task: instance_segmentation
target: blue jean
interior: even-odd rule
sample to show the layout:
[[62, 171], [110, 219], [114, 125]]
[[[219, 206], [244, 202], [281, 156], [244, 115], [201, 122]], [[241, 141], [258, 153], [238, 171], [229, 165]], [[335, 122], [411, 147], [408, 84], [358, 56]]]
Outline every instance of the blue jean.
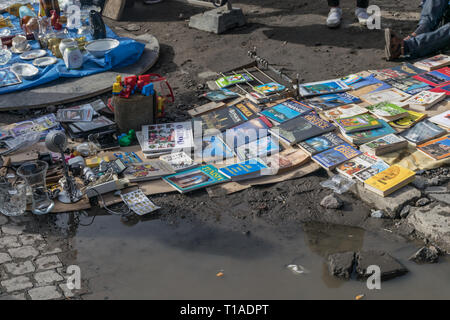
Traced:
[[415, 37], [412, 37], [404, 42], [405, 55], [408, 55], [412, 58], [422, 57], [433, 53], [444, 48], [450, 44], [450, 24], [446, 24], [438, 29], [438, 27], [443, 18], [446, 11], [449, 5], [449, 0], [425, 0], [423, 6], [420, 20], [417, 28], [422, 32]]

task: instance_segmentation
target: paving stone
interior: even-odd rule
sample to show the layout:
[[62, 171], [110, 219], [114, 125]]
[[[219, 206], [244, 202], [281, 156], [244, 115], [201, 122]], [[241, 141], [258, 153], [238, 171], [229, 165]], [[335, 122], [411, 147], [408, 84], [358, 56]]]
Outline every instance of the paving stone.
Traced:
[[0, 239], [0, 248], [15, 248], [23, 246], [18, 242], [18, 240], [16, 236], [5, 236], [1, 238]]
[[61, 293], [57, 291], [57, 287], [55, 286], [44, 286], [46, 287], [41, 287], [32, 289], [27, 292], [30, 296], [32, 300], [46, 300], [57, 299], [62, 297]]
[[8, 262], [12, 260], [10, 256], [6, 253], [0, 253], [0, 264], [2, 264], [6, 262]]
[[450, 254], [450, 206], [439, 203], [433, 203], [423, 207], [417, 208], [413, 208], [408, 216], [407, 221], [419, 234], [433, 242], [440, 248]]
[[7, 280], [1, 281], [1, 285], [8, 291], [6, 292], [12, 292], [31, 288], [34, 286], [33, 285], [28, 277], [24, 276], [20, 276], [18, 277], [12, 278]]
[[30, 246], [22, 246], [24, 247], [10, 249], [8, 250], [12, 257], [17, 258], [24, 258], [35, 257], [39, 255], [39, 252], [34, 248]]
[[73, 290], [71, 290], [68, 288], [66, 283], [58, 285], [63, 292], [65, 297], [68, 298], [73, 298], [75, 295]]
[[50, 270], [48, 271], [47, 271], [36, 273], [34, 277], [37, 282], [38, 285], [45, 285], [52, 284], [56, 282], [62, 281], [65, 279], [55, 271], [54, 270]]
[[38, 270], [42, 270], [55, 269], [63, 266], [59, 259], [56, 255], [50, 255], [52, 256], [48, 256], [42, 257], [37, 259], [36, 262], [38, 269]]
[[25, 226], [9, 225], [5, 225], [7, 226], [2, 226], [2, 231], [4, 234], [11, 235], [18, 235], [22, 234], [24, 229], [25, 229]]
[[418, 200], [421, 196], [421, 192], [417, 189], [411, 186], [407, 186], [393, 193], [386, 197], [382, 197], [373, 192], [366, 189], [362, 183], [357, 182], [350, 190], [355, 194], [362, 200], [377, 209], [382, 210], [387, 213], [390, 218], [399, 218], [400, 211], [407, 203]]
[[357, 277], [360, 279], [365, 279], [370, 276], [366, 274], [368, 267], [372, 265], [380, 266], [381, 276], [381, 280], [388, 280], [405, 274], [409, 271], [401, 263], [387, 253], [380, 251], [363, 251], [356, 254], [356, 267]]
[[42, 241], [44, 240], [42, 236], [38, 234], [23, 234], [25, 235], [20, 235], [19, 238], [23, 245], [33, 245], [38, 241]]
[[54, 249], [50, 249], [47, 251], [42, 252], [42, 255], [53, 255], [59, 253], [63, 252], [62, 251], [62, 249], [58, 248], [52, 248]]
[[32, 261], [26, 261], [22, 263], [8, 263], [4, 265], [6, 271], [14, 275], [21, 275], [33, 272], [35, 271], [35, 268], [31, 262]]
[[0, 301], [5, 300], [26, 300], [25, 294], [23, 293], [18, 293], [20, 294], [15, 294], [3, 296], [0, 296]]
[[428, 196], [437, 201], [444, 203], [448, 205], [450, 205], [450, 193], [444, 194], [442, 194], [432, 193], [428, 195]]
[[6, 216], [0, 215], [0, 226], [1, 226], [7, 223], [8, 222], [8, 218]]

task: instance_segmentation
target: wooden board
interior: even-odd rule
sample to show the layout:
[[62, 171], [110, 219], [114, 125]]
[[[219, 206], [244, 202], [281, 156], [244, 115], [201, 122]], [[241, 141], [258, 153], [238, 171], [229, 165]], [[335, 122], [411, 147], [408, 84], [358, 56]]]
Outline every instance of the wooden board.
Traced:
[[37, 108], [68, 103], [91, 98], [111, 91], [112, 85], [117, 75], [127, 76], [144, 74], [156, 63], [159, 57], [160, 49], [158, 40], [153, 36], [149, 34], [145, 34], [137, 37], [127, 33], [121, 32], [119, 35], [131, 38], [146, 44], [145, 50], [140, 60], [135, 64], [125, 67], [93, 75], [80, 78], [60, 79], [38, 87], [2, 95], [1, 96], [0, 111], [23, 109]]
[[120, 20], [124, 11], [126, 3], [126, 0], [106, 0], [102, 14], [105, 17], [110, 18], [114, 20]]

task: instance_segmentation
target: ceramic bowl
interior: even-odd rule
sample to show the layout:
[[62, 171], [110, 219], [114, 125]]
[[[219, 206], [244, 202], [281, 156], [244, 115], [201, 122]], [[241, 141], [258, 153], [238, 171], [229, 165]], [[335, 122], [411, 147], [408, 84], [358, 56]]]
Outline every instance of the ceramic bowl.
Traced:
[[12, 65], [11, 70], [21, 77], [27, 80], [31, 80], [38, 75], [39, 71], [36, 67], [30, 64], [22, 63], [16, 63]]
[[100, 40], [96, 40], [92, 41], [85, 45], [85, 49], [96, 58], [100, 58], [104, 57], [107, 52], [119, 46], [120, 42], [118, 40], [114, 39], [98, 39]]

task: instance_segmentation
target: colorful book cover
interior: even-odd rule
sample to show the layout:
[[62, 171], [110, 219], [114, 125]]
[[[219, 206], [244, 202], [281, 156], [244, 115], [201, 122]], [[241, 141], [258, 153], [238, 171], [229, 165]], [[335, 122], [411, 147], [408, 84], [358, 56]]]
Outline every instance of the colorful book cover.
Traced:
[[269, 95], [277, 92], [285, 90], [286, 88], [285, 86], [275, 82], [271, 82], [269, 83], [268, 83], [260, 85], [253, 87], [254, 90], [260, 93], [265, 95]]
[[444, 85], [442, 86], [436, 87], [430, 90], [431, 92], [446, 93], [446, 95], [450, 95], [450, 84], [446, 84], [448, 85]]
[[331, 148], [345, 143], [345, 141], [340, 138], [336, 135], [331, 132], [319, 136], [304, 140], [298, 144], [304, 150], [311, 155], [314, 155], [323, 151], [327, 150]]
[[425, 143], [417, 146], [418, 149], [430, 157], [436, 160], [440, 160], [445, 159], [450, 157], [450, 135], [447, 135], [440, 138], [431, 140], [431, 141]]
[[229, 179], [220, 173], [217, 168], [211, 165], [206, 165], [200, 167], [177, 173], [164, 177], [162, 179], [168, 183], [180, 192], [183, 193], [202, 188], [229, 181]]
[[419, 61], [413, 64], [416, 66], [416, 67], [430, 71], [443, 67], [450, 64], [450, 58], [449, 56], [440, 54], [430, 58]]
[[335, 126], [316, 115], [311, 113], [305, 115], [294, 118], [274, 127], [269, 130], [273, 135], [278, 136], [286, 141], [291, 144], [297, 143], [312, 137], [332, 131], [335, 129]]
[[371, 92], [367, 94], [361, 95], [361, 99], [370, 104], [375, 104], [383, 102], [399, 102], [404, 100], [410, 97], [410, 95], [404, 92], [394, 88], [389, 88], [389, 89]]
[[415, 105], [417, 106], [430, 107], [435, 104], [445, 99], [446, 95], [444, 92], [423, 91], [415, 95], [404, 101], [404, 103], [410, 106], [414, 106]]
[[349, 104], [351, 105], [347, 105], [328, 110], [324, 111], [324, 115], [329, 119], [333, 120], [341, 118], [345, 118], [363, 114], [368, 112], [369, 111], [365, 108], [355, 104]]
[[231, 129], [226, 130], [225, 135], [222, 139], [232, 150], [244, 144], [257, 140], [261, 137], [267, 136], [269, 134], [268, 129], [272, 127], [272, 123], [264, 116], [250, 120], [246, 122]]
[[354, 90], [357, 90], [368, 86], [377, 85], [378, 88], [374, 91], [378, 91], [385, 90], [391, 88], [391, 86], [380, 80], [379, 80], [372, 74], [371, 76], [365, 77], [360, 81], [349, 86]]
[[375, 175], [389, 168], [388, 164], [381, 160], [379, 160], [368, 168], [360, 171], [354, 174], [354, 178], [355, 177], [362, 182], [363, 182]]
[[216, 90], [205, 93], [203, 96], [211, 101], [216, 102], [224, 101], [225, 100], [238, 97], [239, 95], [230, 90], [224, 88], [220, 90]]
[[387, 102], [382, 102], [374, 105], [369, 106], [365, 107], [372, 113], [377, 116], [382, 117], [391, 117], [396, 116], [407, 113], [407, 110], [404, 109], [393, 103]]
[[157, 160], [148, 160], [147, 162], [139, 163], [130, 163], [124, 173], [124, 177], [131, 182], [136, 182], [157, 179], [163, 176], [171, 174], [175, 172], [173, 168], [165, 161], [156, 159]]
[[185, 122], [169, 123], [164, 124], [148, 125], [142, 126], [142, 131], [144, 147], [143, 152], [157, 152], [166, 151], [174, 149], [178, 149], [189, 148], [193, 146], [193, 140], [192, 125], [190, 121]]
[[267, 136], [261, 138], [257, 140], [244, 145], [239, 146], [236, 150], [236, 153], [239, 159], [242, 161], [255, 158], [260, 158], [277, 153], [280, 151], [279, 141], [271, 136]]
[[270, 108], [261, 111], [261, 114], [274, 121], [277, 123], [282, 123], [286, 121], [301, 115], [301, 113], [288, 107], [282, 103], [283, 104], [276, 105]]
[[418, 144], [423, 142], [440, 136], [446, 133], [446, 130], [439, 127], [433, 123], [427, 120], [423, 120], [413, 126], [413, 127], [402, 132], [400, 135], [409, 141], [415, 144]]
[[268, 168], [271, 168], [273, 171], [273, 175], [281, 171], [298, 166], [304, 163], [309, 160], [309, 156], [302, 150], [298, 149], [290, 148], [278, 153], [265, 157], [262, 159]]
[[253, 79], [250, 75], [246, 73], [241, 73], [243, 74], [238, 74], [227, 76], [222, 77], [215, 81], [217, 85], [220, 89], [224, 88], [237, 84], [246, 82], [250, 82], [254, 80]]
[[225, 161], [226, 159], [233, 158], [234, 154], [232, 150], [216, 135], [206, 136], [202, 138], [196, 140], [200, 140], [195, 149], [195, 159], [199, 159], [198, 162], [204, 162]]
[[360, 103], [361, 99], [346, 92], [340, 93], [323, 95], [305, 100], [306, 103], [319, 109], [324, 110], [330, 109], [350, 104]]
[[308, 96], [328, 94], [341, 92], [346, 91], [350, 89], [343, 81], [339, 80], [329, 80], [325, 81], [322, 81], [310, 83], [303, 84], [299, 86], [299, 92], [301, 96]]
[[399, 78], [403, 77], [414, 76], [418, 74], [423, 73], [423, 70], [416, 67], [411, 64], [407, 63], [403, 63], [402, 65], [391, 68], [376, 70], [369, 70], [376, 78], [383, 81], [384, 80], [391, 78]]
[[336, 119], [335, 121], [338, 126], [347, 133], [350, 132], [354, 132], [368, 130], [382, 127], [380, 121], [371, 115], [366, 113], [366, 114], [359, 115], [351, 117], [345, 118]]
[[176, 153], [171, 153], [166, 155], [160, 156], [160, 160], [167, 162], [175, 171], [175, 172], [179, 172], [185, 170], [198, 166], [198, 165], [189, 155], [184, 152], [174, 152]]
[[450, 84], [450, 68], [446, 67], [441, 69], [440, 69], [421, 74], [414, 76], [414, 78], [425, 83], [430, 85], [434, 87], [443, 85]]
[[437, 115], [430, 118], [429, 121], [436, 124], [450, 129], [450, 110], [449, 110]]
[[336, 168], [338, 172], [351, 178], [358, 172], [368, 168], [380, 160], [375, 156], [371, 155], [367, 153], [365, 153], [347, 161], [340, 165]]
[[289, 100], [287, 100], [282, 103], [284, 105], [295, 111], [296, 111], [303, 115], [312, 111], [315, 109], [308, 105], [293, 99]]
[[363, 77], [357, 74], [353, 74], [346, 76], [340, 79], [342, 81], [349, 86], [354, 84], [362, 80], [363, 78]]
[[369, 148], [373, 150], [383, 147], [387, 147], [387, 146], [399, 143], [400, 143], [407, 140], [394, 134], [390, 134], [380, 138], [376, 139], [367, 143], [362, 146], [361, 145], [361, 149], [364, 146]]
[[401, 78], [392, 78], [384, 80], [384, 82], [385, 82], [391, 86], [411, 95], [413, 95], [419, 92], [432, 89], [433, 87], [428, 84], [425, 83], [412, 77], [405, 77]]
[[381, 172], [364, 181], [365, 184], [384, 193], [390, 190], [410, 179], [415, 176], [415, 172], [399, 165], [392, 165], [392, 166]]
[[382, 127], [377, 129], [373, 129], [365, 131], [355, 132], [351, 133], [347, 133], [345, 136], [349, 138], [353, 143], [358, 144], [364, 143], [383, 136], [397, 132], [387, 123], [387, 122], [381, 119], [377, 120], [382, 124]]
[[357, 156], [361, 154], [361, 152], [350, 145], [346, 143], [340, 145], [315, 155], [311, 158], [323, 167], [330, 170], [342, 163]]
[[390, 122], [389, 123], [391, 126], [399, 128], [409, 128], [426, 117], [426, 114], [409, 110], [407, 111], [408, 115], [407, 116]]
[[230, 179], [235, 180], [253, 174], [261, 172], [261, 170], [267, 168], [267, 167], [261, 160], [257, 159], [251, 159], [246, 161], [235, 164], [230, 165], [223, 168], [219, 169], [219, 172]]

